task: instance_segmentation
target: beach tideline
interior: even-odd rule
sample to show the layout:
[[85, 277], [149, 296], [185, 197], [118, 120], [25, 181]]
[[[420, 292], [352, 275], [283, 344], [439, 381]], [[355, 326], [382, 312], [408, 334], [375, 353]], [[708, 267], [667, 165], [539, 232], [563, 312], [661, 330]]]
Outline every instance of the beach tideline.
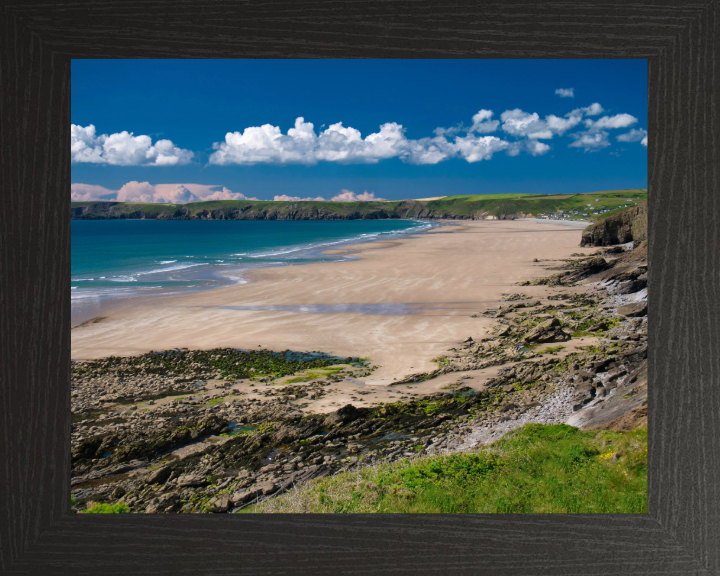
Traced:
[[[303, 351], [319, 351], [339, 356], [367, 357], [378, 368], [361, 383], [374, 389], [373, 401], [383, 400], [385, 386], [411, 373], [432, 370], [436, 366], [433, 360], [468, 337], [478, 340], [486, 334], [492, 320], [477, 313], [497, 306], [503, 293], [512, 292], [514, 283], [546, 275], [544, 260], [558, 260], [577, 252], [584, 223], [518, 220], [496, 221], [452, 221], [446, 226], [409, 238], [369, 243], [347, 248], [360, 260], [252, 270], [247, 284], [176, 296], [157, 296], [133, 299], [125, 306], [109, 311], [101, 322], [91, 323], [72, 330], [72, 356], [73, 360], [128, 355], [175, 348], [204, 349], [223, 347]], [[400, 313], [379, 313], [368, 305], [367, 312], [332, 313], [333, 306], [348, 304], [364, 305], [401, 304]], [[326, 398], [307, 409], [317, 411], [333, 410], [343, 398]], [[434, 392], [446, 382], [441, 378], [413, 387], [416, 393]], [[546, 286], [526, 287], [525, 292], [540, 297], [548, 292]], [[288, 307], [292, 310], [268, 310], [264, 307]], [[311, 305], [310, 311], [300, 311]]]

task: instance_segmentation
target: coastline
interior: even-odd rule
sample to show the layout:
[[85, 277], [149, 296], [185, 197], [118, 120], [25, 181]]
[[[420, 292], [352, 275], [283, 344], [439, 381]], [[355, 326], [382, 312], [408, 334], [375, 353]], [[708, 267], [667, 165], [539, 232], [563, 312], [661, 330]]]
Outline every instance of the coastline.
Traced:
[[[106, 272], [104, 269], [73, 272], [73, 276], [93, 276], [93, 278], [78, 278], [71, 289], [71, 326], [75, 327], [86, 321], [105, 316], [108, 311], [141, 299], [152, 298], [144, 301], [152, 304], [154, 298], [175, 295], [183, 295], [247, 283], [247, 273], [255, 269], [321, 262], [329, 262], [354, 257], [325, 254], [328, 250], [375, 241], [380, 238], [389, 239], [420, 233], [438, 226], [438, 222], [407, 219], [401, 223], [410, 227], [393, 230], [372, 230], [352, 232], [344, 238], [305, 239], [295, 238], [300, 242], [279, 246], [268, 246], [240, 248], [245, 254], [228, 253], [211, 256], [202, 252], [184, 256], [182, 264], [176, 265], [179, 255], [158, 253], [159, 260], [152, 262], [137, 262], [135, 268], [125, 269], [119, 275]], [[82, 285], [76, 284], [78, 280], [97, 280], [102, 283], [93, 282]], [[226, 251], [236, 252], [239, 248], [227, 246]], [[140, 286], [137, 280], [142, 280], [151, 286]], [[120, 280], [124, 280], [127, 284], [115, 284]], [[163, 263], [162, 258], [172, 258]], [[170, 264], [163, 269], [162, 264]]]
[[[468, 338], [446, 350], [433, 373], [417, 373], [394, 385], [366, 385], [378, 371], [366, 359], [303, 356], [302, 363], [267, 350], [244, 352], [232, 348], [185, 351], [72, 363], [73, 401], [72, 461], [73, 511], [156, 513], [267, 511], [288, 512], [336, 512], [334, 497], [344, 512], [347, 495], [361, 487], [363, 512], [439, 511], [418, 503], [418, 509], [407, 510], [405, 497], [415, 494], [403, 487], [401, 501], [392, 503], [397, 486], [385, 495], [392, 508], [377, 503], [377, 470], [394, 473], [408, 467], [432, 465], [434, 458], [481, 458], [486, 446], [513, 431], [510, 442], [539, 433], [551, 438], [579, 428], [585, 431], [587, 462], [599, 474], [632, 484], [619, 494], [605, 490], [594, 502], [557, 500], [551, 506], [557, 512], [645, 512], [647, 496], [646, 460], [647, 392], [647, 251], [644, 244], [634, 249], [619, 246], [552, 259], [533, 258], [528, 266], [535, 274], [517, 283], [513, 294], [502, 293], [504, 303], [469, 317], [491, 327], [486, 338]], [[450, 252], [466, 239], [483, 245], [483, 235], [501, 237], [501, 228], [477, 226], [436, 232], [435, 247], [444, 239]], [[383, 255], [386, 264], [407, 256], [401, 249], [423, 251], [409, 240], [383, 248], [365, 246], [371, 264]], [[486, 504], [465, 502], [466, 485], [446, 503], [453, 512], [459, 499], [471, 508]], [[316, 310], [304, 316], [381, 318], [382, 314], [321, 314]], [[505, 233], [535, 239], [531, 229], [516, 226]], [[317, 492], [333, 485], [329, 500], [317, 507]], [[594, 482], [576, 487], [578, 492], [597, 489]], [[507, 239], [498, 257], [508, 258]], [[443, 323], [453, 315], [441, 314], [434, 319]], [[601, 462], [593, 455], [603, 449]], [[614, 464], [604, 467], [609, 456]]]
[[[384, 388], [409, 374], [434, 369], [434, 359], [469, 336], [477, 340], [487, 335], [492, 322], [480, 312], [498, 305], [503, 293], [514, 292], [513, 283], [546, 275], [542, 261], [563, 259], [578, 250], [582, 227], [553, 226], [554, 222], [502, 221], [447, 221], [445, 226], [404, 238], [357, 244], [330, 251], [356, 256], [358, 260], [256, 269], [249, 273], [249, 283], [181, 295], [140, 298], [108, 312], [104, 320], [73, 329], [71, 355], [74, 360], [129, 355], [176, 348], [207, 349], [218, 347], [325, 352], [332, 355], [368, 357], [378, 368], [362, 383], [371, 388]], [[326, 313], [307, 312], [308, 307], [349, 305], [368, 306], [371, 313], [330, 311]], [[536, 298], [548, 294], [547, 286], [537, 286], [527, 291]], [[430, 393], [436, 390], [423, 383], [415, 387], [416, 393]], [[378, 313], [377, 306], [396, 307], [404, 304], [403, 309]], [[320, 403], [312, 408], [321, 411], [333, 410], [331, 403]], [[261, 309], [268, 306], [287, 307], [279, 310]], [[259, 309], [236, 309], [251, 306]]]

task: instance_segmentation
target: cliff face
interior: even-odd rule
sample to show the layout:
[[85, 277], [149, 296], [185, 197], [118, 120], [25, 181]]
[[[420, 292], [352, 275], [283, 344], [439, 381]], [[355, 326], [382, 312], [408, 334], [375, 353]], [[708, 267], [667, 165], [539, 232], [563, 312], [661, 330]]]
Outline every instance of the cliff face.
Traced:
[[647, 240], [647, 200], [587, 227], [583, 232], [580, 246], [607, 246], [626, 243], [632, 241], [637, 245]]

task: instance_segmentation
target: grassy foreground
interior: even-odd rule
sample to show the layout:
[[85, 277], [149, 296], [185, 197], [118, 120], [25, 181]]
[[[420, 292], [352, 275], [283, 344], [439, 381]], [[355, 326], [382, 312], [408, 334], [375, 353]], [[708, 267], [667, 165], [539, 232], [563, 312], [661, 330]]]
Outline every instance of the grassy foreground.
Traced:
[[567, 425], [529, 424], [496, 442], [477, 451], [412, 458], [328, 477], [299, 487], [275, 499], [246, 508], [241, 512], [316, 513], [645, 513], [647, 509], [647, 427], [623, 433], [608, 431], [583, 431]]

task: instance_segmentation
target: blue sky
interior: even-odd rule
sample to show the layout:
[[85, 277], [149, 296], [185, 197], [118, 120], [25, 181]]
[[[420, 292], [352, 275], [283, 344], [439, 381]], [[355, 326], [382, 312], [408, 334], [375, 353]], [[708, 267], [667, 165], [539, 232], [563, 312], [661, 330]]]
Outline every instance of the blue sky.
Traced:
[[569, 193], [647, 187], [647, 66], [645, 60], [74, 60], [72, 64], [72, 199], [114, 199], [143, 201], [184, 202], [212, 198], [379, 198], [392, 199], [464, 194], [505, 193]]

